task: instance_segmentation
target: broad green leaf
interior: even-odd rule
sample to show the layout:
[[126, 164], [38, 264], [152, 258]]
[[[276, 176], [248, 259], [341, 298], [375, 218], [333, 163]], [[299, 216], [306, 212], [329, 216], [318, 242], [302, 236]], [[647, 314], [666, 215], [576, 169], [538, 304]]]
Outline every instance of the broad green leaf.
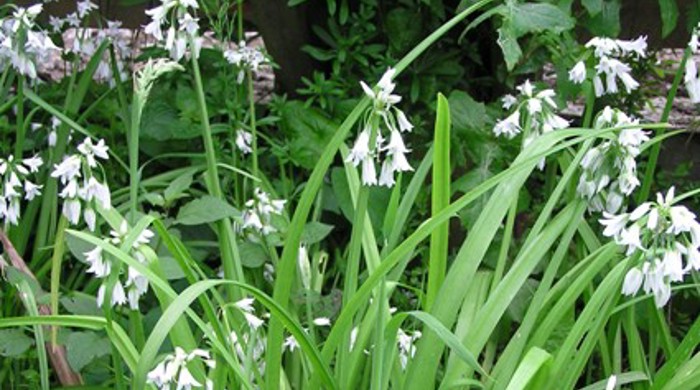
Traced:
[[455, 132], [467, 130], [471, 133], [478, 132], [483, 133], [483, 127], [485, 126], [487, 118], [485, 104], [475, 101], [469, 94], [463, 91], [453, 91], [449, 96], [448, 100], [450, 109], [450, 115]]
[[676, 27], [679, 14], [678, 6], [675, 0], [658, 0], [660, 10], [662, 25], [662, 37], [667, 37]]
[[74, 292], [60, 298], [60, 302], [62, 305], [69, 313], [77, 315], [87, 315], [99, 317], [103, 315], [101, 310], [98, 308], [95, 297], [77, 292]]
[[602, 10], [594, 16], [585, 18], [581, 24], [587, 28], [593, 35], [600, 36], [607, 36], [614, 37], [619, 35], [621, 29], [620, 20], [620, 11], [621, 7], [620, 0], [602, 0]]
[[541, 3], [527, 3], [523, 4], [518, 4], [513, 7], [505, 8], [511, 12], [505, 17], [510, 19], [516, 37], [522, 36], [528, 33], [549, 31], [557, 34], [572, 29], [576, 23], [573, 18], [559, 8], [551, 4]]
[[84, 331], [86, 332], [75, 332], [70, 334], [66, 341], [66, 349], [68, 361], [71, 367], [74, 371], [79, 372], [94, 360], [102, 356], [108, 355], [111, 352], [109, 340], [100, 336], [94, 332]]
[[188, 203], [181, 208], [176, 219], [177, 223], [185, 225], [196, 225], [209, 223], [221, 220], [225, 218], [238, 217], [241, 213], [235, 208], [219, 198], [210, 195], [206, 195]]
[[334, 226], [327, 224], [315, 221], [311, 221], [305, 225], [301, 240], [303, 244], [304, 243], [308, 245], [317, 243], [321, 241], [329, 235], [334, 228]]
[[17, 357], [21, 355], [31, 347], [34, 345], [34, 340], [25, 334], [22, 330], [16, 329], [0, 329], [0, 355], [6, 357]]
[[239, 248], [240, 253], [242, 262], [244, 267], [251, 268], [256, 268], [260, 267], [269, 260], [269, 257], [263, 248], [259, 244], [246, 241], [240, 243]]

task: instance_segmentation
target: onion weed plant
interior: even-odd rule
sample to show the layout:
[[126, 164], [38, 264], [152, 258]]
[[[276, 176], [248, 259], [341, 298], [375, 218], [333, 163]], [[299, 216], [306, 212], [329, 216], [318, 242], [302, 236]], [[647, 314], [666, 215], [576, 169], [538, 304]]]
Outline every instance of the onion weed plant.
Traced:
[[[551, 18], [563, 11], [549, 3], [485, 0], [471, 2], [372, 80], [345, 92], [361, 96], [338, 124], [326, 118], [333, 130], [306, 177], [291, 169], [282, 144], [269, 131], [281, 118], [261, 115], [255, 96], [255, 74], [275, 64], [264, 51], [244, 40], [242, 1], [159, 0], [143, 29], [155, 46], [137, 55], [127, 50], [116, 21], [96, 30], [85, 26], [100, 22], [94, 3], [79, 0], [75, 13], [39, 24], [42, 6], [3, 5], [0, 22], [1, 115], [8, 120], [0, 163], [0, 208], [3, 286], [0, 296], [0, 384], [15, 388], [38, 388], [233, 389], [390, 389], [688, 389], [700, 387], [700, 320], [671, 307], [676, 297], [697, 296], [700, 265], [700, 223], [687, 205], [699, 191], [681, 193], [673, 187], [651, 194], [662, 141], [679, 133], [665, 124], [681, 85], [693, 101], [699, 100], [697, 67], [691, 55], [698, 50], [698, 30], [694, 31], [669, 91], [660, 123], [650, 123], [613, 105], [645, 85], [633, 66], [647, 57], [646, 37], [630, 40], [596, 37], [567, 54], [570, 67], [565, 80], [585, 102], [583, 116], [574, 121], [561, 114], [567, 100], [548, 84], [525, 77], [491, 109], [499, 119], [481, 125], [491, 137], [516, 151], [505, 168], [467, 186], [456, 154], [454, 125], [460, 112], [443, 93], [435, 96], [430, 126], [412, 121], [411, 106], [401, 95], [402, 73], [471, 18], [465, 34], [490, 17], [502, 21], [499, 40], [509, 69], [520, 59], [518, 40], [527, 33], [555, 33], [570, 20]], [[59, 94], [41, 77], [42, 63], [58, 52], [67, 66]], [[190, 133], [182, 150], [164, 151], [143, 135], [150, 131]], [[178, 103], [193, 132], [168, 117], [167, 95], [156, 88], [166, 82], [176, 87]], [[344, 219], [345, 231], [334, 232], [323, 212], [333, 207]], [[452, 223], [467, 209], [477, 210], [465, 234]], [[221, 47], [205, 47], [203, 26], [214, 29]], [[419, 131], [429, 134], [430, 144], [421, 150], [414, 139]], [[209, 80], [213, 57], [218, 61], [216, 81]], [[75, 36], [71, 46], [62, 34], [69, 27]]]

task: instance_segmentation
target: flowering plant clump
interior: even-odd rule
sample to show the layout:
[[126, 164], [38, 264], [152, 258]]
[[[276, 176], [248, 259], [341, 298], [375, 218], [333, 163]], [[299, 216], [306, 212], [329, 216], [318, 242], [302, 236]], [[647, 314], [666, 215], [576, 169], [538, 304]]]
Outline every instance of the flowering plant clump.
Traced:
[[242, 85], [247, 71], [257, 72], [261, 66], [269, 62], [266, 56], [259, 48], [255, 47], [247, 46], [245, 41], [240, 41], [237, 48], [231, 48], [227, 49], [223, 52], [224, 58], [238, 69], [237, 78], [237, 83]]
[[[593, 69], [592, 78], [595, 93], [598, 97], [608, 94], [615, 94], [620, 91], [617, 82], [621, 81], [627, 93], [631, 93], [639, 87], [639, 82], [632, 77], [630, 64], [623, 62], [632, 59], [645, 58], [647, 46], [646, 36], [642, 36], [634, 40], [621, 40], [602, 37], [593, 37], [585, 46], [588, 50], [583, 59], [576, 63], [569, 73], [569, 80], [578, 84], [589, 78], [588, 69]], [[592, 51], [592, 61], [585, 58], [590, 57]]]
[[[196, 11], [199, 7], [197, 0], [161, 0], [161, 5], [146, 11], [146, 14], [151, 17], [151, 22], [144, 27], [144, 31], [152, 36], [164, 45], [164, 48], [169, 51], [171, 58], [176, 61], [180, 60], [187, 54], [191, 55], [198, 59], [202, 43], [202, 38], [198, 36], [199, 24], [199, 19], [195, 17]], [[162, 29], [166, 29], [165, 34]]]
[[[555, 91], [551, 89], [544, 89], [536, 92], [536, 87], [527, 80], [525, 82], [516, 88], [520, 92], [517, 97], [509, 94], [502, 98], [503, 108], [509, 110], [514, 107], [514, 111], [505, 119], [498, 121], [492, 131], [497, 136], [502, 136], [511, 139], [524, 131], [522, 142], [524, 148], [540, 135], [555, 130], [569, 127], [569, 122], [555, 113], [557, 106], [555, 101], [556, 95]], [[544, 167], [545, 160], [539, 162], [540, 170]]]
[[16, 161], [12, 155], [5, 160], [0, 158], [0, 220], [2, 220], [7, 224], [17, 225], [21, 216], [21, 203], [22, 199], [30, 201], [41, 194], [42, 185], [36, 184], [29, 180], [29, 176], [37, 173], [42, 165], [44, 161], [38, 156]]
[[52, 51], [59, 50], [50, 38], [39, 26], [35, 21], [43, 8], [42, 4], [37, 4], [27, 8], [11, 6], [14, 10], [11, 17], [0, 19], [0, 68], [10, 66], [20, 74], [33, 79], [37, 79], [37, 65], [47, 61]]
[[72, 225], [76, 225], [80, 222], [81, 212], [89, 229], [94, 232], [96, 225], [96, 216], [95, 209], [97, 205], [105, 209], [111, 209], [111, 196], [109, 188], [105, 182], [97, 179], [96, 172], [100, 166], [98, 159], [109, 159], [108, 150], [104, 140], [100, 139], [97, 143], [93, 144], [91, 138], [87, 138], [77, 147], [78, 153], [70, 155], [64, 157], [61, 163], [55, 165], [51, 176], [60, 180], [63, 187], [58, 196], [64, 199], [63, 206], [63, 214]]
[[[615, 213], [620, 210], [624, 202], [625, 197], [629, 196], [640, 184], [637, 174], [636, 158], [639, 154], [641, 145], [649, 139], [648, 135], [640, 128], [633, 127], [620, 130], [618, 135], [588, 150], [581, 161], [582, 173], [579, 180], [577, 190], [580, 195], [589, 201], [589, 210], [596, 212], [605, 211], [609, 213]], [[638, 125], [640, 120], [631, 118], [622, 111], [606, 106], [595, 120], [595, 128], [600, 129], [606, 128]]]
[[[356, 167], [362, 164], [362, 183], [368, 186], [377, 185], [391, 187], [395, 184], [395, 173], [413, 170], [405, 155], [411, 151], [406, 148], [401, 133], [411, 131], [414, 127], [402, 110], [394, 106], [402, 100], [400, 96], [393, 93], [396, 86], [392, 81], [396, 72], [394, 68], [389, 68], [380, 79], [375, 90], [371, 89], [366, 83], [360, 82], [365, 93], [372, 101], [372, 105], [365, 114], [365, 121], [352, 149], [345, 160]], [[374, 162], [381, 162], [381, 172], [378, 181]], [[384, 135], [387, 131], [389, 135], [388, 143]]]
[[[111, 294], [110, 306], [129, 304], [131, 309], [138, 310], [139, 306], [139, 298], [147, 292], [149, 284], [148, 279], [134, 268], [127, 266], [126, 279], [123, 283], [121, 278], [117, 279]], [[109, 283], [107, 279], [115, 269], [114, 261], [104, 254], [102, 247], [98, 246], [84, 254], [89, 267], [86, 272], [93, 274], [97, 279], [103, 279], [97, 294], [97, 304], [100, 308], [104, 303], [106, 290]], [[147, 260], [142, 250], [147, 246], [155, 234], [146, 228], [136, 238], [126, 250], [128, 254], [146, 266]], [[110, 231], [110, 238], [104, 240], [118, 247], [124, 243], [129, 233], [127, 222], [123, 221], [118, 229]]]
[[652, 293], [657, 306], [662, 307], [669, 301], [671, 294], [671, 282], [682, 282], [689, 272], [700, 270], [700, 223], [697, 222], [695, 214], [682, 205], [674, 205], [674, 187], [671, 187], [665, 196], [658, 192], [656, 202], [646, 202], [637, 207], [634, 211], [617, 215], [606, 213], [600, 223], [605, 226], [604, 235], [615, 238], [615, 242], [626, 247], [626, 256], [638, 254], [642, 264], [635, 265], [626, 274], [622, 290], [624, 295], [634, 295], [642, 288], [645, 293]]

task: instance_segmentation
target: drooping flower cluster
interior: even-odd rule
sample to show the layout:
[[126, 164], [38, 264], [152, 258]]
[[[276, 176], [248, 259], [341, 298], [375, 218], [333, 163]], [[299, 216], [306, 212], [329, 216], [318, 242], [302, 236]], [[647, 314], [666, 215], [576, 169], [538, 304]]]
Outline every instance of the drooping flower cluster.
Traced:
[[105, 209], [111, 209], [111, 198], [110, 191], [106, 183], [98, 180], [95, 175], [95, 171], [100, 166], [97, 159], [108, 159], [108, 148], [102, 139], [93, 145], [91, 138], [87, 138], [78, 147], [78, 153], [66, 156], [61, 163], [55, 165], [51, 176], [60, 180], [62, 189], [59, 195], [64, 201], [63, 206], [63, 214], [73, 226], [80, 222], [81, 212], [89, 229], [94, 232], [96, 225], [96, 217], [95, 208], [98, 204]]
[[0, 220], [2, 220], [7, 224], [17, 225], [21, 216], [21, 203], [22, 199], [30, 201], [41, 194], [42, 185], [35, 184], [27, 178], [32, 174], [37, 173], [44, 161], [38, 156], [36, 156], [18, 161], [14, 160], [13, 155], [5, 159], [0, 158]]
[[240, 41], [236, 49], [226, 49], [223, 54], [226, 60], [231, 64], [237, 67], [238, 71], [237, 78], [237, 83], [239, 84], [243, 83], [247, 71], [257, 72], [262, 64], [266, 64], [268, 61], [264, 53], [259, 48], [247, 46], [245, 41]]
[[692, 270], [700, 270], [700, 223], [697, 222], [695, 214], [682, 205], [674, 205], [674, 189], [672, 186], [665, 196], [658, 192], [656, 202], [645, 202], [630, 213], [624, 213], [617, 215], [606, 213], [600, 221], [605, 227], [603, 235], [614, 238], [616, 243], [627, 247], [626, 256], [640, 253], [642, 262], [630, 269], [625, 277], [622, 293], [626, 295], [635, 295], [641, 288], [646, 293], [652, 293], [657, 307], [663, 307], [671, 297], [671, 283], [683, 281], [685, 276]]
[[[635, 127], [621, 130], [616, 136], [588, 150], [581, 162], [582, 171], [577, 188], [578, 194], [589, 201], [589, 210], [595, 212], [605, 211], [609, 213], [615, 213], [620, 210], [624, 202], [625, 197], [629, 196], [640, 184], [637, 174], [637, 167], [635, 158], [639, 155], [641, 145], [649, 139], [648, 135], [641, 128]], [[599, 129], [635, 125], [639, 125], [639, 120], [631, 118], [621, 111], [607, 106], [598, 116], [595, 121], [595, 128]]]
[[[627, 93], [630, 93], [639, 87], [639, 83], [632, 77], [630, 65], [624, 61], [633, 58], [645, 58], [647, 45], [645, 35], [633, 40], [620, 40], [603, 37], [594, 37], [584, 46], [588, 49], [592, 50], [593, 60], [588, 62], [595, 71], [592, 80], [596, 96], [600, 97], [606, 94], [615, 94], [619, 92], [618, 81], [622, 82]], [[585, 59], [578, 62], [569, 73], [569, 78], [572, 82], [580, 84], [587, 78], [587, 65]], [[605, 77], [605, 85], [602, 78]]]
[[[700, 77], [698, 73], [697, 63], [692, 56], [688, 58], [685, 67], [685, 71], [684, 80], [687, 92], [690, 98], [693, 103], [700, 103]], [[688, 44], [690, 50], [693, 55], [700, 53], [700, 23], [694, 29]]]
[[287, 200], [279, 200], [271, 199], [270, 195], [257, 187], [254, 191], [254, 197], [245, 203], [246, 208], [242, 214], [240, 227], [242, 231], [248, 229], [263, 235], [267, 235], [276, 231], [271, 222], [272, 215], [282, 215]]
[[37, 4], [27, 8], [17, 7], [10, 5], [14, 10], [12, 16], [4, 19], [0, 19], [0, 69], [10, 66], [19, 73], [31, 79], [37, 79], [37, 65], [46, 61], [54, 50], [58, 50], [47, 34], [41, 30], [35, 20], [42, 11], [42, 4]]
[[[111, 294], [110, 306], [129, 304], [130, 308], [134, 310], [138, 309], [139, 298], [147, 292], [149, 284], [148, 279], [135, 269], [127, 265], [126, 275], [126, 279], [123, 283], [121, 276], [117, 279]], [[92, 250], [85, 253], [86, 258], [86, 262], [90, 265], [87, 272], [95, 275], [96, 278], [104, 280], [98, 291], [97, 298], [97, 304], [100, 308], [104, 303], [107, 286], [107, 279], [113, 271], [113, 261], [103, 253], [102, 248], [98, 246]], [[141, 251], [143, 247], [148, 245], [151, 239], [155, 235], [150, 230], [144, 229], [134, 241], [128, 251], [129, 255], [146, 266], [147, 260]], [[112, 230], [110, 233], [110, 238], [106, 240], [113, 245], [120, 246], [124, 242], [128, 235], [128, 224], [123, 220], [118, 230]]]
[[[164, 48], [170, 52], [170, 56], [173, 60], [178, 61], [182, 59], [185, 55], [192, 55], [198, 59], [202, 44], [202, 38], [198, 36], [199, 27], [195, 12], [199, 8], [197, 0], [161, 0], [161, 5], [146, 11], [146, 14], [151, 17], [151, 22], [145, 26], [144, 31], [152, 36], [164, 45]], [[162, 28], [166, 29], [165, 36]]]
[[[402, 110], [398, 109], [395, 105], [401, 101], [401, 97], [393, 93], [396, 85], [392, 81], [396, 71], [390, 67], [381, 78], [374, 90], [362, 81], [361, 85], [366, 95], [371, 99], [373, 104], [365, 115], [366, 119], [352, 149], [347, 157], [346, 162], [351, 163], [356, 167], [362, 164], [362, 183], [368, 186], [377, 185], [391, 187], [395, 184], [394, 173], [413, 170], [405, 155], [410, 151], [405, 145], [401, 134], [412, 130], [413, 126]], [[381, 172], [377, 181], [375, 162], [381, 162]], [[384, 135], [387, 131], [389, 135], [388, 142]]]
[[194, 360], [200, 360], [209, 368], [214, 370], [216, 361], [211, 359], [209, 351], [199, 349], [195, 349], [188, 353], [180, 347], [175, 347], [174, 354], [167, 355], [154, 369], [147, 374], [147, 383], [154, 385], [156, 388], [164, 390], [173, 388], [173, 384], [177, 390], [189, 390], [193, 388], [197, 388], [206, 387], [208, 390], [213, 388], [211, 381], [207, 379], [204, 384], [197, 381], [189, 370], [187, 365]]
[[[554, 99], [556, 95], [553, 89], [544, 89], [538, 92], [533, 84], [527, 80], [515, 89], [520, 92], [518, 96], [506, 95], [502, 99], [504, 109], [509, 110], [514, 107], [514, 111], [505, 119], [498, 121], [494, 127], [493, 131], [496, 136], [503, 136], [510, 139], [525, 131], [522, 142], [524, 147], [541, 135], [555, 130], [569, 127], [569, 122], [555, 113], [557, 105]], [[541, 170], [544, 166], [544, 159], [538, 164]]]

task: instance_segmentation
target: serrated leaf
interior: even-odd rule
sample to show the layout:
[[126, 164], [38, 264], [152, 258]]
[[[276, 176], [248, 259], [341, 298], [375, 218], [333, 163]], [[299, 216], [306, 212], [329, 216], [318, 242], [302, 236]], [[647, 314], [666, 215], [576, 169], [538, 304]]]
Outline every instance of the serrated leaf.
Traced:
[[219, 198], [207, 195], [194, 200], [184, 205], [180, 210], [175, 223], [186, 225], [196, 225], [214, 222], [225, 218], [236, 217], [240, 216], [240, 212], [235, 208]]
[[110, 354], [111, 349], [109, 340], [100, 336], [94, 332], [74, 332], [67, 337], [66, 344], [66, 350], [69, 364], [74, 371], [79, 372], [87, 365], [97, 358]]
[[182, 175], [172, 181], [164, 191], [163, 196], [166, 202], [170, 202], [177, 199], [181, 197], [183, 192], [190, 188], [193, 180], [193, 176], [191, 173]]
[[676, 0], [659, 0], [659, 4], [662, 23], [662, 37], [664, 38], [668, 36], [676, 27], [679, 14], [678, 8]]
[[16, 357], [21, 355], [31, 347], [34, 345], [34, 340], [19, 329], [2, 329], [0, 332], [0, 356], [9, 357]]
[[302, 242], [308, 245], [316, 243], [322, 241], [334, 228], [334, 226], [326, 224], [319, 222], [313, 221], [306, 224], [301, 238]]
[[519, 60], [522, 54], [522, 52], [514, 32], [515, 31], [506, 24], [497, 30], [499, 36], [497, 42], [501, 48], [503, 53], [507, 68], [509, 71], [513, 69]]

